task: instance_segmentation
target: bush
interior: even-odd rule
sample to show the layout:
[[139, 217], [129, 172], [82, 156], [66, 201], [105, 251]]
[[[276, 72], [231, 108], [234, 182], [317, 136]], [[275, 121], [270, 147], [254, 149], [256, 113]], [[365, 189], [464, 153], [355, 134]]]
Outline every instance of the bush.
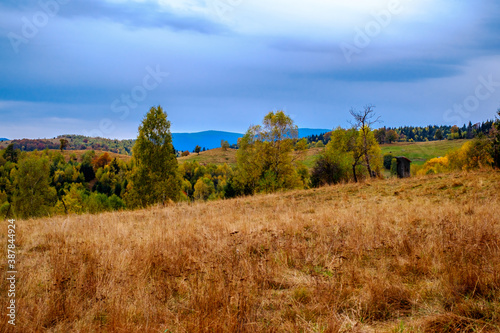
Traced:
[[[390, 169], [391, 175], [395, 176], [396, 174], [397, 176], [397, 160], [396, 158], [392, 158], [390, 164]], [[384, 162], [385, 164], [385, 159]]]
[[392, 154], [388, 153], [383, 156], [383, 164], [385, 169], [387, 170], [391, 170], [391, 166], [392, 160], [394, 157]]
[[116, 195], [114, 193], [109, 199], [109, 204], [113, 210], [121, 210], [125, 208], [126, 207], [122, 199]]
[[440, 157], [431, 159], [425, 163], [421, 170], [417, 171], [419, 175], [434, 174], [441, 173], [446, 171], [449, 170], [449, 161], [447, 156], [443, 157]]
[[85, 206], [86, 210], [91, 213], [97, 213], [109, 210], [111, 209], [111, 206], [108, 198], [105, 194], [93, 192], [87, 199], [84, 206]]
[[347, 173], [348, 172], [342, 164], [340, 160], [332, 156], [326, 155], [321, 155], [316, 162], [312, 170], [311, 175], [311, 186], [316, 187], [327, 185], [335, 184], [347, 179], [348, 178]]
[[10, 203], [8, 202], [4, 202], [0, 207], [0, 216], [1, 218], [5, 218], [9, 217], [7, 215], [10, 209]]

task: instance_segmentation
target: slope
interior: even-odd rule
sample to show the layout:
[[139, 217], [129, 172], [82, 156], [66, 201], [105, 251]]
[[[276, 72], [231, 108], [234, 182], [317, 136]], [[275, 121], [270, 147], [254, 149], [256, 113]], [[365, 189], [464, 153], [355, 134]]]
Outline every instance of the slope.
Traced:
[[[17, 221], [19, 262], [17, 269], [23, 277], [16, 299], [20, 303], [17, 330], [32, 331], [223, 332], [320, 332], [357, 331], [361, 332], [440, 331], [498, 331], [500, 307], [500, 196], [500, 172], [488, 171], [370, 182], [204, 203], [184, 204], [135, 211]], [[6, 232], [0, 235], [1, 244], [7, 243]], [[6, 321], [1, 321], [0, 330], [6, 331]], [[5, 258], [7, 248], [2, 246], [1, 255]], [[7, 290], [4, 278], [2, 290]]]

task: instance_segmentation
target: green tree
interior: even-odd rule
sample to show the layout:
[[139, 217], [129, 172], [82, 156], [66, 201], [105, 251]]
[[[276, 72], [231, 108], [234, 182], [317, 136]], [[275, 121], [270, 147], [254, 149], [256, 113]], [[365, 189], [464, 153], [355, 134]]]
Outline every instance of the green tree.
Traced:
[[207, 200], [215, 191], [215, 189], [213, 181], [207, 177], [201, 177], [203, 178], [199, 178], [194, 187], [194, 198], [200, 200]]
[[443, 133], [441, 129], [437, 129], [435, 133], [434, 138], [437, 140], [443, 140], [443, 137], [444, 139]]
[[198, 156], [201, 150], [201, 147], [198, 145], [197, 144], [194, 150], [194, 152], [198, 154]]
[[14, 149], [14, 144], [9, 144], [6, 149], [3, 156], [6, 160], [11, 162], [16, 163], [18, 162], [19, 150]]
[[11, 171], [11, 178], [15, 179], [13, 183], [15, 187], [13, 201], [13, 206], [15, 215], [21, 218], [44, 216], [49, 214], [53, 205], [56, 203], [57, 196], [55, 188], [50, 186], [50, 165], [49, 160], [45, 157], [41, 157], [33, 154], [32, 156], [26, 157], [19, 161], [18, 168]]
[[344, 174], [344, 179], [346, 174], [345, 170], [350, 167], [352, 170], [353, 179], [356, 183], [358, 181], [357, 172], [363, 156], [359, 143], [360, 132], [354, 128], [347, 130], [339, 127], [333, 131], [332, 130], [331, 140], [326, 147], [326, 153], [331, 161], [340, 161], [341, 166], [339, 170]]
[[299, 160], [292, 152], [298, 147], [304, 148], [305, 144], [295, 145], [298, 138], [298, 128], [294, 125], [293, 120], [282, 111], [268, 113], [264, 118], [262, 126], [258, 125], [250, 127], [245, 136], [239, 142], [239, 148], [237, 154], [237, 169], [233, 184], [243, 193], [250, 194], [257, 190], [269, 192], [281, 189], [287, 189], [304, 187], [304, 177], [300, 175], [301, 170]]
[[143, 207], [157, 203], [166, 203], [170, 200], [174, 201], [178, 201], [180, 197], [181, 187], [181, 179], [178, 170], [178, 165], [170, 131], [170, 123], [167, 119], [167, 115], [160, 106], [156, 107], [152, 107], [143, 120], [141, 126], [139, 126], [139, 133], [135, 144], [133, 148], [133, 156], [136, 164], [129, 185], [129, 190], [127, 196], [127, 206], [136, 207]]
[[500, 109], [498, 109], [497, 112], [497, 117], [491, 131], [492, 143], [492, 154], [494, 162], [494, 165], [498, 168], [500, 168]]
[[60, 141], [60, 149], [61, 153], [67, 146], [68, 148], [69, 141], [66, 139], [61, 138]]
[[227, 150], [230, 146], [228, 142], [229, 141], [223, 140], [221, 140], [221, 147], [223, 151], [227, 151]]

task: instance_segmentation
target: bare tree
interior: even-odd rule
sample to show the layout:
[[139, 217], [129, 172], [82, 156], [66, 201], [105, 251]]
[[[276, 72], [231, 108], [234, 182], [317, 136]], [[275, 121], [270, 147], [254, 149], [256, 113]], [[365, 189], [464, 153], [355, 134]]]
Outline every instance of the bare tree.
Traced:
[[371, 143], [367, 140], [369, 132], [371, 131], [370, 126], [380, 121], [380, 117], [376, 117], [375, 111], [374, 110], [375, 106], [370, 104], [365, 106], [363, 111], [358, 111], [351, 107], [350, 113], [354, 119], [353, 127], [357, 129], [361, 129], [361, 133], [363, 142], [362, 143], [361, 152], [364, 157], [366, 166], [370, 177], [375, 177], [375, 175], [372, 171], [370, 165], [370, 160], [369, 151], [371, 147]]

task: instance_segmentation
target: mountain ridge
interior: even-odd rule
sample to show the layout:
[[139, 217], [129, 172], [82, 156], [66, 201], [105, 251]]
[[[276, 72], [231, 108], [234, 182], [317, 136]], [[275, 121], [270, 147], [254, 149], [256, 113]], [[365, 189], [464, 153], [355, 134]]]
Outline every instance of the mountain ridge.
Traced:
[[[131, 154], [134, 139], [128, 139], [120, 140], [114, 139], [85, 137], [81, 135], [65, 134], [55, 138], [45, 139], [32, 139], [10, 140], [1, 143], [0, 148], [5, 148], [9, 142], [17, 142], [17, 148], [26, 147], [22, 150], [30, 151], [35, 149], [42, 150], [46, 148], [53, 149], [58, 149], [60, 145], [59, 139], [64, 138], [68, 139], [70, 142], [69, 150], [81, 149], [99, 149], [109, 150], [116, 153]], [[237, 144], [238, 138], [244, 137], [244, 133], [211, 130], [188, 133], [172, 133], [172, 141], [175, 149], [179, 151], [193, 151], [197, 145], [208, 150], [221, 147], [221, 140], [228, 141], [230, 145]], [[318, 135], [331, 130], [323, 129], [299, 128], [299, 139], [311, 135]]]

